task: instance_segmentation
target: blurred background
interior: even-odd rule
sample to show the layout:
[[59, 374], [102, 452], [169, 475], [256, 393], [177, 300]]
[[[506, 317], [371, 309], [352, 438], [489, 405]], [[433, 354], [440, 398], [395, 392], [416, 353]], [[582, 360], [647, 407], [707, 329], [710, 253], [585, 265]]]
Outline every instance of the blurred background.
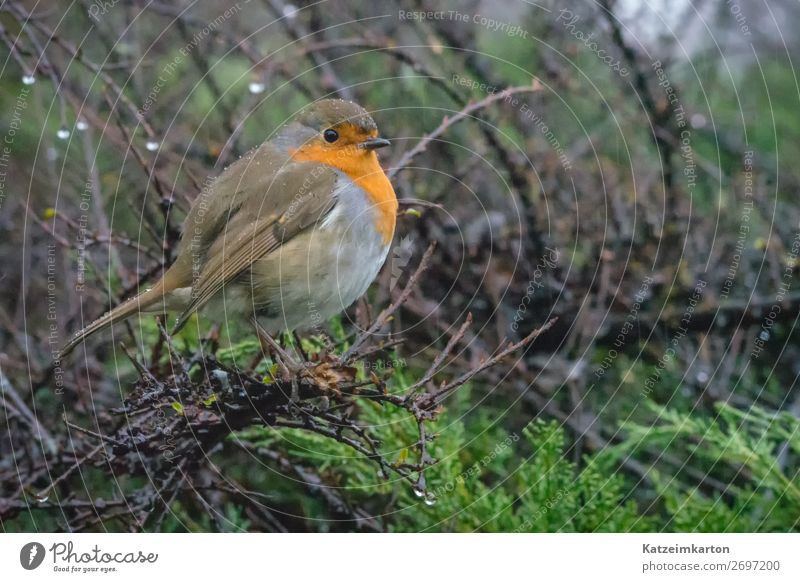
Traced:
[[[406, 2], [160, 1], [77, 0], [69, 2], [6, 1], [0, 8], [0, 134], [0, 383], [4, 392], [0, 414], [0, 520], [4, 531], [102, 530], [238, 531], [790, 531], [800, 524], [800, 422], [800, 351], [795, 332], [800, 303], [800, 131], [798, 75], [800, 8], [795, 1], [581, 2], [526, 1]], [[473, 320], [435, 381], [457, 377], [492, 355], [504, 340], [518, 341], [554, 318], [558, 320], [531, 343], [475, 377], [445, 401], [434, 428], [426, 494], [419, 498], [407, 483], [383, 478], [369, 460], [313, 433], [258, 425], [232, 433], [192, 467], [173, 496], [160, 497], [161, 477], [131, 454], [124, 472], [73, 439], [124, 425], [126, 417], [107, 419], [107, 411], [124, 403], [139, 373], [118, 347], [122, 341], [155, 370], [169, 353], [152, 349], [160, 333], [145, 317], [92, 339], [72, 359], [52, 365], [53, 352], [76, 330], [156, 279], [171, 262], [182, 219], [202, 186], [308, 103], [331, 95], [355, 100], [369, 110], [392, 145], [380, 156], [403, 203], [393, 252], [367, 298], [323, 328], [342, 345], [401, 290], [431, 240], [438, 242], [428, 270], [384, 331], [403, 343], [368, 360], [394, 390], [416, 383], [471, 312]], [[361, 424], [378, 430], [382, 449], [398, 466], [415, 453], [407, 415], [364, 404], [351, 411]], [[253, 360], [259, 346], [245, 326], [221, 331], [219, 361]], [[130, 497], [148, 486], [162, 506], [157, 521], [131, 510]], [[191, 353], [212, 326], [204, 321], [176, 337], [177, 348]]]

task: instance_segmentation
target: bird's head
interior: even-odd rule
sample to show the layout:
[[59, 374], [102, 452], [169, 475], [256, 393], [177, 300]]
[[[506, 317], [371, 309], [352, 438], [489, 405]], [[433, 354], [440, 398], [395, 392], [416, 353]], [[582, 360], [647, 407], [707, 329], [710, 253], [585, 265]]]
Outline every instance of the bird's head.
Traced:
[[377, 160], [375, 150], [390, 145], [389, 141], [380, 137], [375, 122], [366, 110], [355, 103], [338, 99], [325, 99], [311, 104], [298, 114], [291, 123], [284, 128], [279, 137], [293, 158], [299, 161], [315, 161], [339, 168], [351, 175], [360, 166], [371, 166]]

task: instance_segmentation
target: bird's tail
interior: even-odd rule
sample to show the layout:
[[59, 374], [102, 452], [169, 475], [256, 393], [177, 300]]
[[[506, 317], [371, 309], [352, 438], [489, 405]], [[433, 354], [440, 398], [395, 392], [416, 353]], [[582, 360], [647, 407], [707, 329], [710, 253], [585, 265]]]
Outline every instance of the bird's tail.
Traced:
[[147, 312], [156, 312], [160, 309], [154, 307], [163, 306], [166, 290], [162, 279], [152, 288], [123, 303], [100, 317], [81, 330], [66, 343], [59, 354], [59, 359], [68, 355], [76, 346], [95, 333], [123, 320], [135, 314]]

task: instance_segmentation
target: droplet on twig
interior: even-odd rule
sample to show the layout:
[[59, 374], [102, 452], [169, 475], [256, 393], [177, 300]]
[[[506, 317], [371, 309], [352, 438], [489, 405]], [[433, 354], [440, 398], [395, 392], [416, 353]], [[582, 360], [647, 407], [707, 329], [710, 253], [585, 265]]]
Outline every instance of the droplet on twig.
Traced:
[[705, 116], [698, 113], [696, 113], [691, 115], [690, 119], [690, 123], [693, 129], [700, 129], [706, 126], [707, 121]]
[[291, 4], [286, 4], [283, 9], [283, 15], [289, 20], [294, 19], [297, 15], [298, 9], [295, 5]]
[[79, 131], [84, 131], [89, 128], [88, 127], [88, 123], [83, 119], [79, 119], [76, 123], [76, 129]]
[[420, 472], [418, 477], [412, 488], [416, 496], [420, 498], [426, 496], [426, 481], [424, 473]]
[[31, 85], [35, 83], [36, 79], [33, 75], [24, 75], [22, 78], [22, 83], [25, 85]]
[[148, 151], [153, 152], [158, 150], [160, 146], [160, 143], [156, 141], [152, 140], [148, 140], [145, 147]]
[[248, 88], [249, 92], [253, 94], [259, 94], [264, 91], [266, 87], [264, 83], [258, 82], [250, 82]]
[[61, 127], [57, 132], [57, 137], [62, 140], [66, 140], [70, 135], [70, 131], [65, 127]]

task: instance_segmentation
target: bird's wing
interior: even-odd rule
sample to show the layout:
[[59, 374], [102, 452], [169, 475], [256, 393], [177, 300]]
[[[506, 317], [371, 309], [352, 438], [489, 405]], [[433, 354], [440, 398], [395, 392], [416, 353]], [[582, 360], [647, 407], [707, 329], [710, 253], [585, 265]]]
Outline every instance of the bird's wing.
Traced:
[[290, 162], [275, 174], [269, 184], [263, 184], [260, 180], [250, 184], [251, 191], [238, 192], [237, 196], [242, 202], [209, 246], [205, 255], [199, 275], [192, 287], [191, 299], [177, 320], [173, 332], [177, 332], [194, 312], [258, 259], [274, 251], [300, 233], [323, 219], [337, 203], [336, 187], [337, 173], [328, 166], [312, 162]]

